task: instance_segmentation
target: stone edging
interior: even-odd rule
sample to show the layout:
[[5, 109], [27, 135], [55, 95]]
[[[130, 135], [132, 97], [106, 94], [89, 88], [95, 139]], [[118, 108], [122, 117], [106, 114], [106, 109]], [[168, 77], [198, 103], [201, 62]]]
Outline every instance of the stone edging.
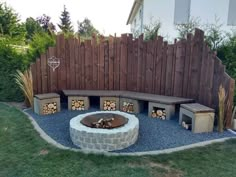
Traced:
[[[77, 152], [81, 152], [87, 154], [89, 153], [94, 154], [101, 154], [109, 156], [134, 156], [151, 155], [168, 154], [174, 152], [185, 150], [197, 147], [201, 147], [215, 143], [222, 142], [223, 142], [230, 139], [235, 139], [236, 137], [230, 137], [217, 139], [201, 142], [183, 146], [179, 147], [166, 149], [162, 150], [151, 151], [139, 152], [125, 153], [107, 152], [92, 150], [94, 151], [84, 150], [72, 148], [67, 147], [59, 143], [54, 140], [49, 136], [41, 129], [37, 123], [32, 117], [31, 115], [24, 111], [22, 111], [29, 119], [33, 125], [35, 129], [39, 134], [41, 138], [42, 138], [50, 144], [60, 149], [73, 151]], [[233, 130], [227, 130], [230, 131], [232, 133], [231, 131]]]

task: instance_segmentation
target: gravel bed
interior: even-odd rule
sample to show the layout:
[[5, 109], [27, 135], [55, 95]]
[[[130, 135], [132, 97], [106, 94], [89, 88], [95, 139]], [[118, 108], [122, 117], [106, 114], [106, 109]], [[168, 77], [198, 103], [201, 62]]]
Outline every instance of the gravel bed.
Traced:
[[[206, 133], [194, 134], [190, 131], [183, 129], [178, 123], [177, 116], [174, 120], [165, 121], [148, 117], [146, 114], [139, 114], [135, 115], [139, 118], [139, 136], [137, 142], [133, 145], [125, 149], [117, 151], [115, 152], [140, 152], [147, 151], [160, 150], [177, 147], [214, 139], [236, 136], [228, 131], [224, 131], [223, 133], [219, 133], [215, 131], [211, 133]], [[98, 111], [98, 109], [91, 109], [88, 111], [69, 111], [64, 109], [60, 112], [52, 115], [40, 116], [36, 114], [31, 110], [25, 111], [30, 114], [36, 121], [43, 130], [52, 138], [59, 143], [65, 146], [69, 147], [78, 148], [72, 142], [70, 138], [69, 129], [69, 123], [71, 119], [79, 114], [94, 111]]]

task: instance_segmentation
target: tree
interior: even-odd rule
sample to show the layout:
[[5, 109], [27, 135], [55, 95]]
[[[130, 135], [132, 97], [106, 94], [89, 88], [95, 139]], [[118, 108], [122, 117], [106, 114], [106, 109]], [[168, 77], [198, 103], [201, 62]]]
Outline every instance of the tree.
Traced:
[[194, 33], [195, 29], [195, 28], [199, 28], [200, 26], [200, 20], [197, 18], [191, 17], [188, 23], [184, 24], [179, 24], [175, 26], [177, 31], [178, 31], [179, 38], [181, 39], [186, 38], [188, 33]]
[[94, 34], [99, 34], [99, 31], [96, 29], [88, 18], [86, 18], [83, 20], [84, 21], [80, 23], [78, 20], [77, 24], [78, 22], [78, 32], [80, 36], [84, 37], [88, 38], [86, 37], [90, 37]]
[[56, 30], [55, 26], [51, 21], [50, 23], [51, 17], [48, 16], [44, 14], [42, 16], [37, 18], [37, 21], [44, 30], [44, 31], [49, 33], [50, 34], [54, 34], [55, 30]]
[[17, 13], [15, 13], [13, 9], [6, 5], [6, 3], [0, 3], [0, 35], [8, 36], [14, 38], [16, 39], [14, 40], [23, 40], [25, 36], [25, 28], [24, 24], [20, 23], [20, 20]]
[[205, 36], [205, 40], [211, 48], [212, 50], [216, 51], [219, 47], [223, 41], [225, 36], [223, 34], [225, 33], [221, 30], [223, 25], [224, 24], [220, 23], [220, 18], [216, 17], [215, 18], [215, 22], [211, 24], [206, 24], [205, 30], [206, 32]]
[[69, 12], [67, 10], [65, 5], [64, 4], [64, 9], [61, 14], [60, 20], [62, 21], [60, 22], [62, 23], [58, 24], [59, 28], [63, 31], [61, 32], [68, 33], [73, 33], [73, 27], [71, 23]]
[[149, 25], [144, 25], [144, 34], [145, 40], [151, 40], [155, 39], [158, 35], [158, 33], [161, 27], [161, 23], [160, 22], [155, 20], [154, 22], [152, 17], [150, 20], [150, 21]]
[[27, 40], [31, 40], [32, 39], [34, 34], [38, 33], [43, 32], [43, 28], [40, 26], [39, 22], [34, 19], [35, 18], [30, 17], [26, 19], [26, 24], [25, 22], [26, 30], [26, 38]]

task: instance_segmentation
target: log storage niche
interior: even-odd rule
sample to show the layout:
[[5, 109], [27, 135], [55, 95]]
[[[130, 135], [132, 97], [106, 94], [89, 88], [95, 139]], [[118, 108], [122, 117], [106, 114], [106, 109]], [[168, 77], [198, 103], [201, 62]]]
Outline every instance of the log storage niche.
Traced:
[[34, 96], [34, 112], [38, 114], [43, 115], [52, 114], [60, 111], [60, 95], [55, 93], [49, 93], [45, 94], [39, 94]]
[[80, 110], [78, 111], [88, 110], [90, 106], [90, 102], [88, 97], [84, 96], [68, 96], [68, 110]]
[[114, 111], [119, 109], [119, 98], [117, 97], [100, 97], [100, 109], [106, 111]]
[[163, 109], [157, 107], [153, 107], [153, 108], [151, 116], [153, 118], [158, 118], [162, 120], [166, 120], [166, 111], [167, 110]]
[[134, 111], [134, 104], [129, 102], [123, 102], [122, 109], [122, 111], [130, 113], [133, 113]]

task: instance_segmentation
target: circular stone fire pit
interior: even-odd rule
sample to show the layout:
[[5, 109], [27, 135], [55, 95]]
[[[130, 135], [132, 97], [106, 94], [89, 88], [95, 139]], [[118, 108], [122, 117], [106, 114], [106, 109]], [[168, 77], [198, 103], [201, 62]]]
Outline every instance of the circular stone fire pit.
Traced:
[[[76, 117], [70, 120], [70, 136], [74, 144], [82, 149], [94, 150], [105, 151], [111, 151], [123, 149], [135, 143], [138, 137], [139, 125], [139, 120], [133, 115], [118, 111], [99, 111], [95, 112], [89, 113], [79, 115]], [[114, 118], [111, 122], [113, 127], [108, 129], [100, 128], [92, 128], [92, 123], [97, 122], [102, 119], [104, 120], [111, 119]]]

